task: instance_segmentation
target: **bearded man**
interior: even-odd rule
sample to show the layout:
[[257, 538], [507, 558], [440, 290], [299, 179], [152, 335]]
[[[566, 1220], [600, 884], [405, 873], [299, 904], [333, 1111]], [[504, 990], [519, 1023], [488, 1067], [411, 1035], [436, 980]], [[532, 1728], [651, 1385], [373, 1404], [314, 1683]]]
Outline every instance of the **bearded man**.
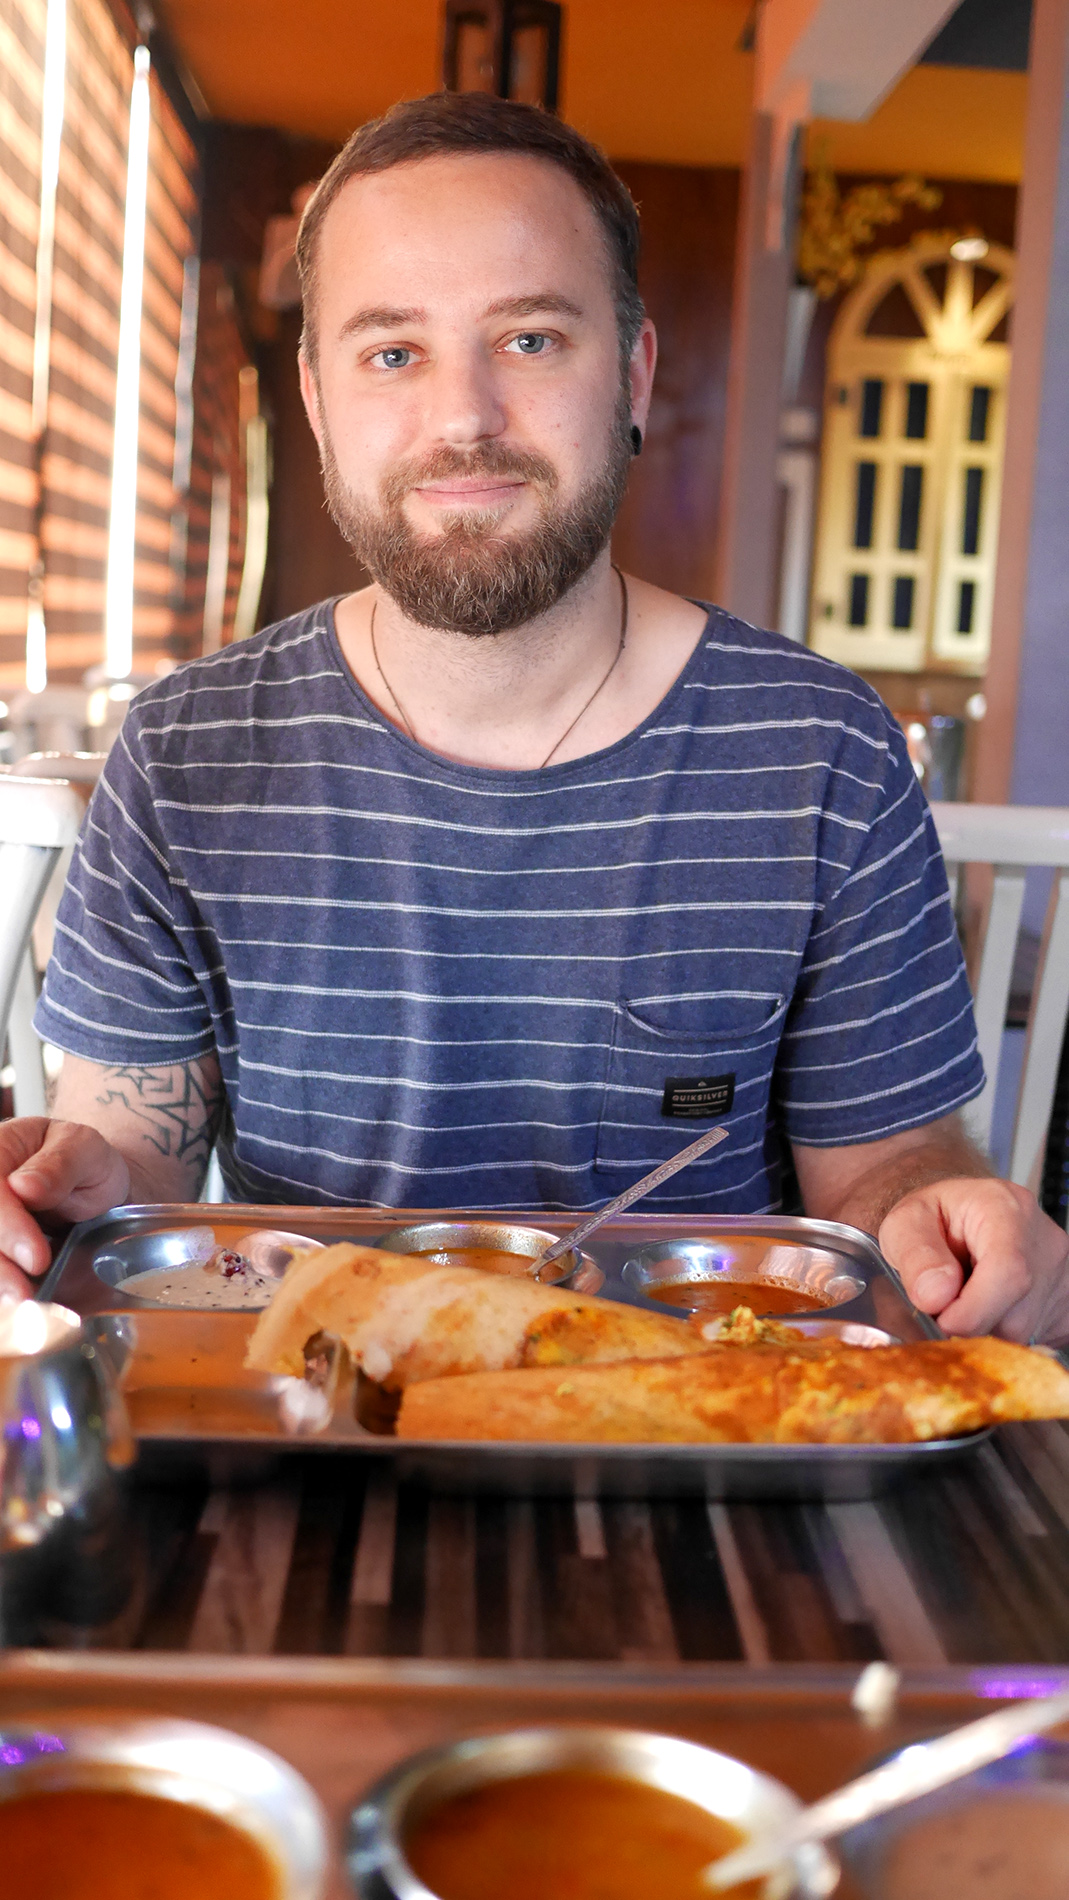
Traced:
[[656, 342], [638, 296], [636, 207], [599, 152], [540, 111], [472, 94], [406, 103], [354, 135], [310, 200], [298, 242], [305, 310], [300, 375], [332, 510], [373, 582], [184, 668], [137, 698], [96, 793], [62, 907], [37, 1028], [67, 1052], [52, 1121], [13, 1121], [0, 1135], [0, 1245], [9, 1282], [44, 1269], [49, 1249], [32, 1213], [80, 1219], [120, 1202], [195, 1198], [213, 1145], [234, 1199], [524, 1211], [590, 1209], [683, 1145], [704, 1117], [725, 1123], [731, 1139], [647, 1203], [660, 1211], [747, 1214], [779, 1206], [781, 1158], [788, 1143], [807, 1210], [875, 1231], [918, 1304], [954, 1332], [1001, 1327], [1016, 1339], [1069, 1332], [1067, 1240], [1024, 1191], [994, 1180], [955, 1119], [982, 1084], [967, 986], [936, 839], [896, 723], [860, 679], [776, 637], [618, 572], [609, 536], [650, 406]]

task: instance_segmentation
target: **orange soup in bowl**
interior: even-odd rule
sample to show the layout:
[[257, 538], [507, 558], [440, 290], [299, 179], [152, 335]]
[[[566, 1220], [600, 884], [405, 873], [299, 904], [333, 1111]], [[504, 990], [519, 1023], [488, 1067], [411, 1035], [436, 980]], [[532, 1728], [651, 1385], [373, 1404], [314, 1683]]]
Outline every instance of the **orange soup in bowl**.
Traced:
[[18, 1900], [284, 1900], [279, 1870], [270, 1855], [247, 1832], [197, 1805], [120, 1787], [84, 1786], [22, 1792], [0, 1802], [0, 1891]]
[[[599, 1900], [706, 1900], [710, 1891], [701, 1881], [701, 1870], [742, 1843], [741, 1830], [684, 1798], [642, 1782], [587, 1770], [563, 1770], [493, 1780], [441, 1803], [422, 1816], [405, 1838], [404, 1853], [416, 1876], [441, 1900]], [[760, 1893], [760, 1882], [730, 1889], [736, 1900]]]

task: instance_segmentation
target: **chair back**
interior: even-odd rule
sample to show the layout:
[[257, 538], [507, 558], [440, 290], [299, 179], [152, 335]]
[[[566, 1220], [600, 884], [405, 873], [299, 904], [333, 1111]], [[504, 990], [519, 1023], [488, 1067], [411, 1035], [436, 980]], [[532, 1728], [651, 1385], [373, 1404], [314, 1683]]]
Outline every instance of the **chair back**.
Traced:
[[991, 865], [994, 876], [986, 913], [975, 993], [978, 1039], [987, 1079], [982, 1095], [965, 1112], [970, 1132], [985, 1146], [990, 1137], [996, 1085], [1028, 871], [1044, 867], [1054, 873], [1027, 1022], [1024, 1058], [1016, 1104], [1007, 1172], [1012, 1181], [1038, 1190], [1069, 1007], [1069, 809], [934, 803], [932, 812], [955, 894], [961, 867], [973, 864]]
[[20, 690], [6, 696], [8, 700], [7, 724], [13, 735], [15, 757], [19, 759], [38, 749], [53, 748], [72, 754], [85, 744], [88, 731], [88, 693], [83, 686], [46, 686], [41, 692]]
[[[104, 755], [81, 753], [37, 753], [0, 770], [0, 889], [8, 895], [10, 908], [0, 907], [0, 1049], [5, 1038], [12, 1070], [15, 1112], [20, 1115], [46, 1114], [47, 1088], [43, 1047], [33, 1027], [39, 975], [50, 953], [55, 916], [85, 804], [104, 763]], [[15, 958], [13, 979], [8, 965]]]
[[75, 843], [83, 813], [83, 801], [66, 781], [42, 780], [7, 774], [0, 776], [0, 913], [0, 1038], [6, 1036], [20, 967], [25, 957], [36, 912], [61, 853]]

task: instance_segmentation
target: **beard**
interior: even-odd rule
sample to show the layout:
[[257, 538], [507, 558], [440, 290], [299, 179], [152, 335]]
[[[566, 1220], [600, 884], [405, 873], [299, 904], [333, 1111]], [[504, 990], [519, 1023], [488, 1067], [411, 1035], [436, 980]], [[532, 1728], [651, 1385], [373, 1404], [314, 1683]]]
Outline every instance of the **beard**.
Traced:
[[[379, 510], [357, 498], [345, 484], [328, 434], [324, 434], [321, 459], [327, 503], [333, 519], [365, 568], [408, 618], [424, 626], [480, 638], [514, 629], [550, 611], [588, 570], [607, 543], [625, 490], [631, 459], [629, 398], [622, 389], [606, 460], [570, 503], [560, 503], [558, 474], [546, 458], [487, 441], [466, 452], [445, 445], [418, 462], [399, 463], [382, 482]], [[459, 510], [444, 517], [440, 534], [425, 537], [414, 529], [404, 513], [404, 498], [423, 483], [471, 477], [516, 477], [532, 485], [540, 497], [540, 517], [530, 529], [506, 534], [480, 512]]]

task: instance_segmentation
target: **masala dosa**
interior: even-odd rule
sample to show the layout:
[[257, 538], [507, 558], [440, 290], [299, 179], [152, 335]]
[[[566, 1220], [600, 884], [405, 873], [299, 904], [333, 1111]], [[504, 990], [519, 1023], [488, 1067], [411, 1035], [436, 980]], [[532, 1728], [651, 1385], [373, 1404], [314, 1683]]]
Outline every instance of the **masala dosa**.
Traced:
[[420, 1380], [495, 1369], [656, 1358], [708, 1352], [711, 1345], [690, 1322], [518, 1278], [462, 1267], [442, 1267], [429, 1259], [345, 1243], [296, 1257], [251, 1335], [245, 1365], [252, 1370], [301, 1376], [306, 1342], [321, 1330], [341, 1338], [365, 1376], [393, 1391]]
[[570, 1368], [471, 1373], [410, 1386], [403, 1395], [396, 1429], [399, 1437], [428, 1440], [511, 1440], [584, 1443], [869, 1443], [918, 1442], [959, 1435], [1009, 1420], [1069, 1417], [1069, 1375], [1051, 1355], [990, 1337], [922, 1341], [899, 1346], [853, 1347], [836, 1344], [715, 1348], [701, 1357]]

